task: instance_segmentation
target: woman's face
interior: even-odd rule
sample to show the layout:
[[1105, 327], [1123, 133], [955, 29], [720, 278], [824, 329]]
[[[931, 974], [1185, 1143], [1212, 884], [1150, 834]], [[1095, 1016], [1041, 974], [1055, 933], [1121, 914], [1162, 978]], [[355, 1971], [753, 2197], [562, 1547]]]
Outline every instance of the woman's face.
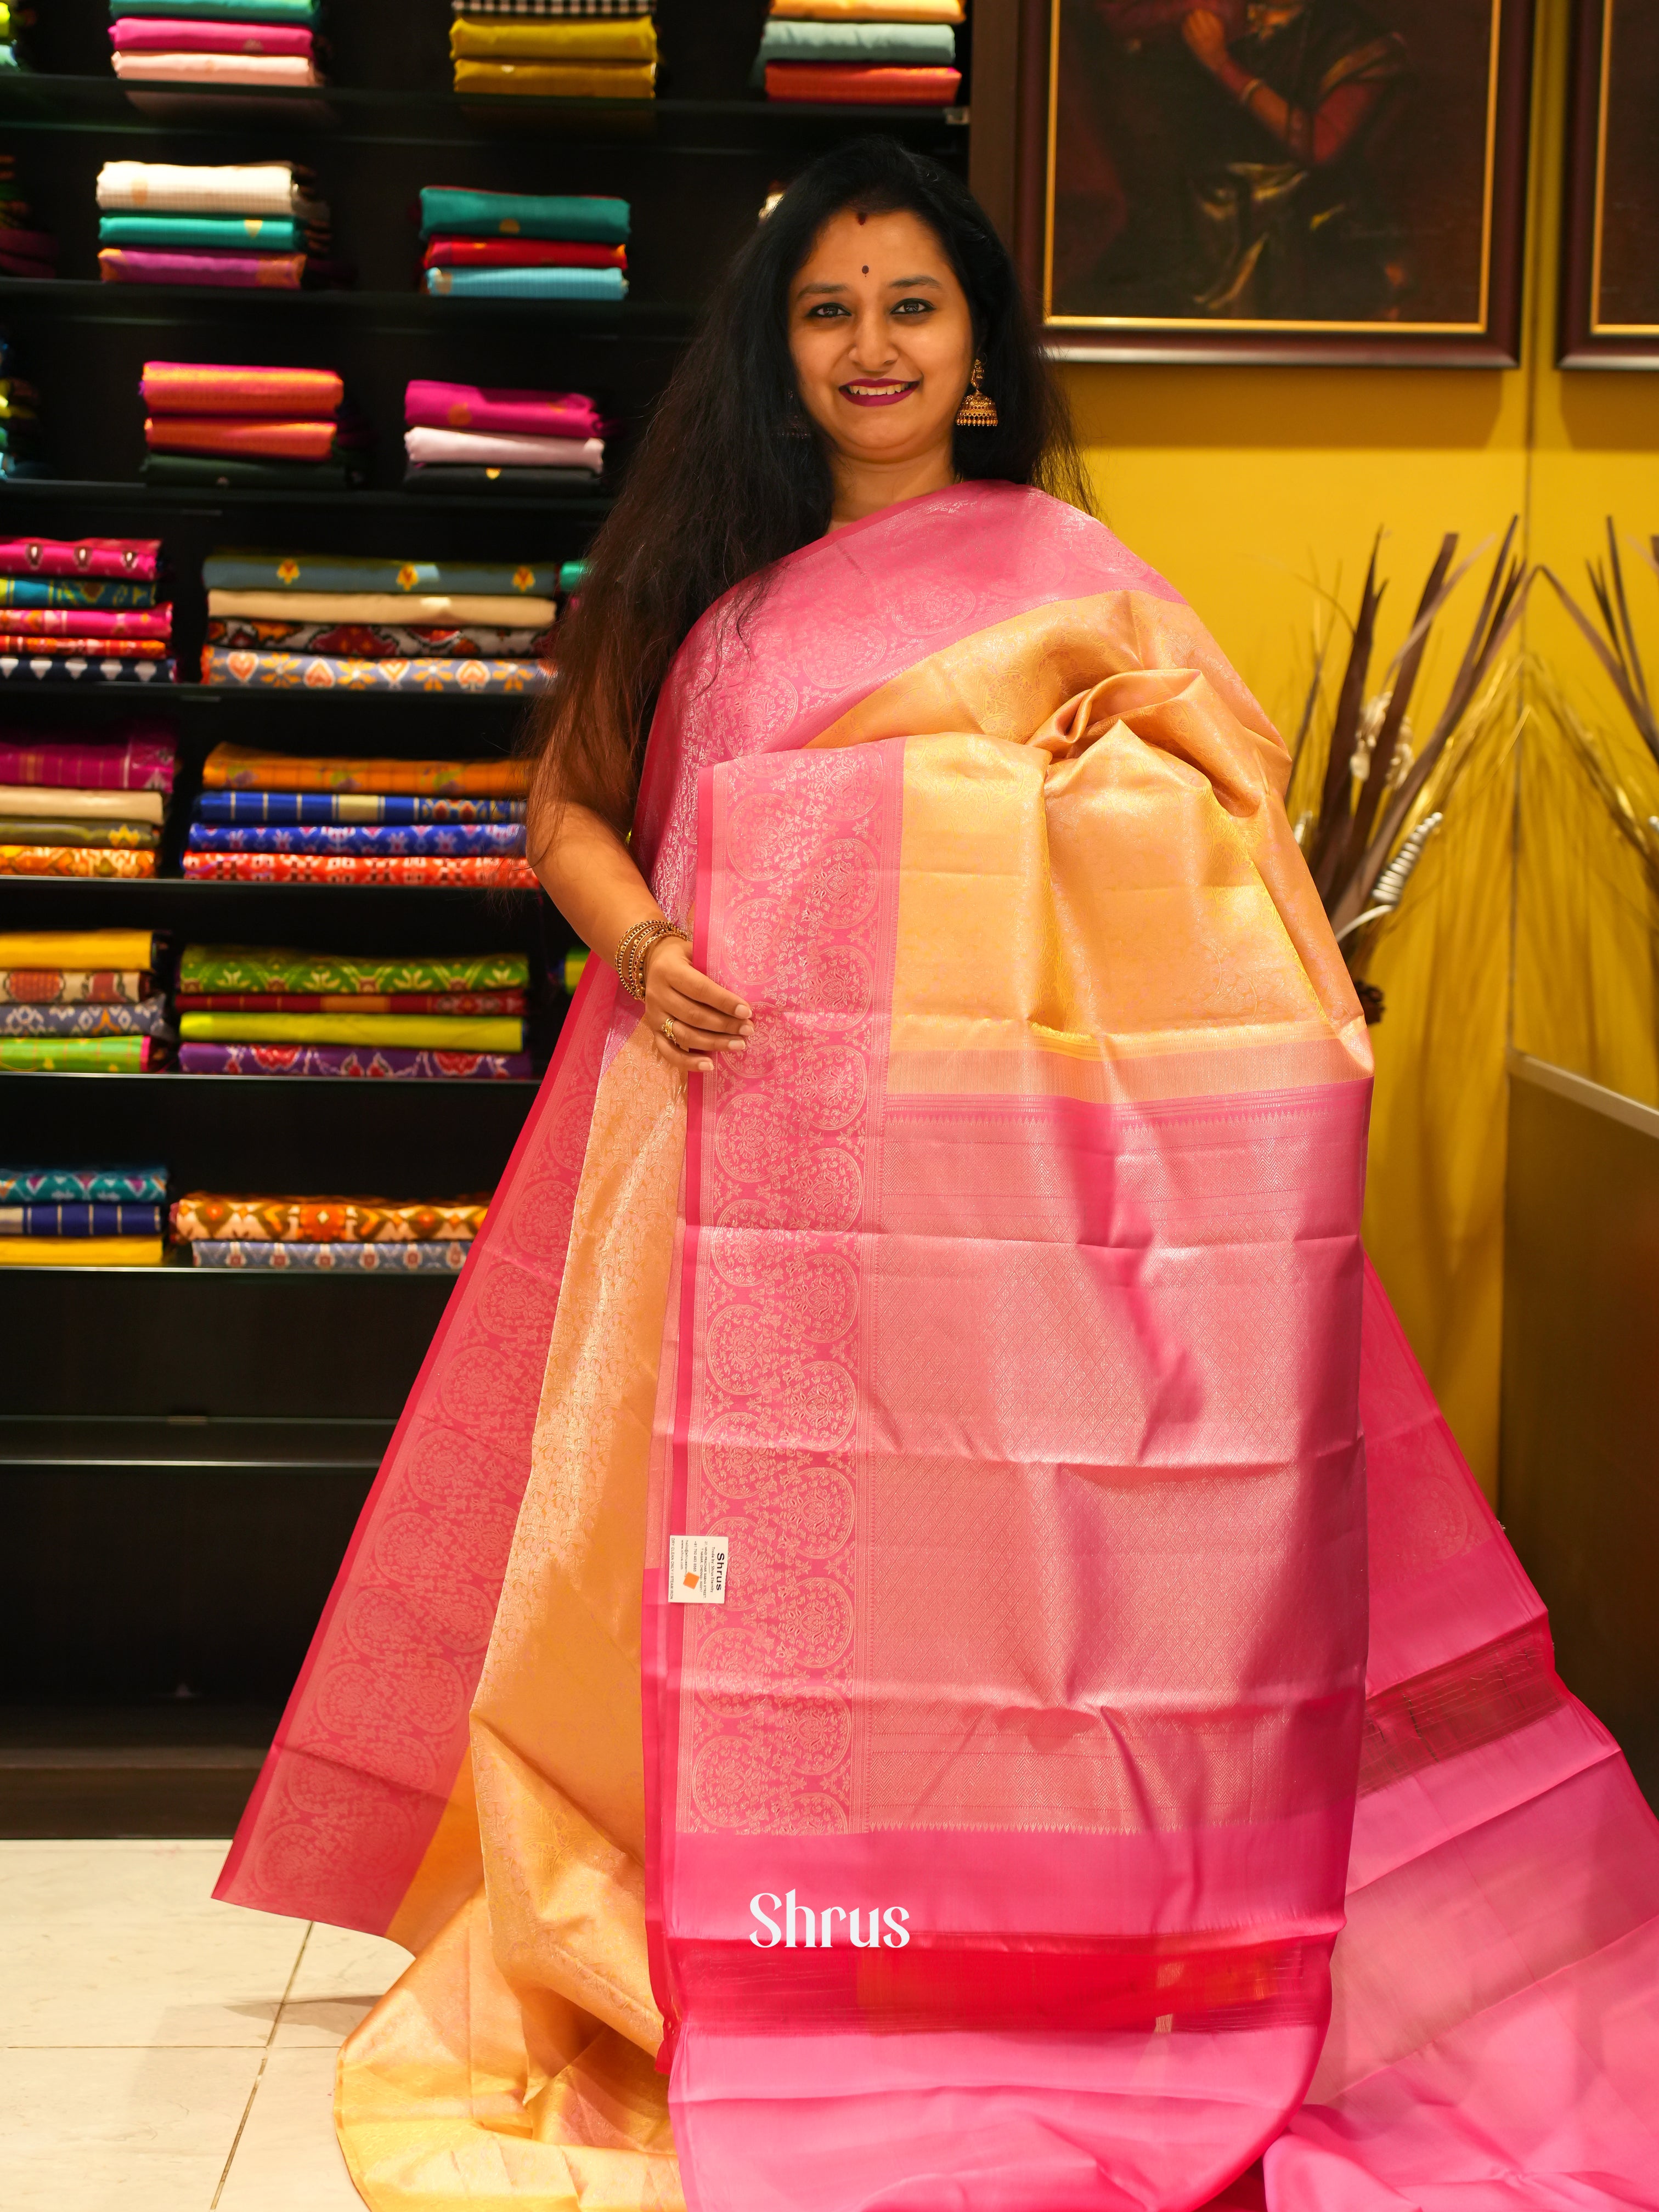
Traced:
[[848, 209], [832, 218], [821, 231], [790, 288], [789, 340], [803, 406], [846, 460], [895, 464], [921, 459], [949, 445], [953, 419], [969, 384], [975, 354], [969, 304], [939, 239], [929, 225], [909, 211], [861, 216]]

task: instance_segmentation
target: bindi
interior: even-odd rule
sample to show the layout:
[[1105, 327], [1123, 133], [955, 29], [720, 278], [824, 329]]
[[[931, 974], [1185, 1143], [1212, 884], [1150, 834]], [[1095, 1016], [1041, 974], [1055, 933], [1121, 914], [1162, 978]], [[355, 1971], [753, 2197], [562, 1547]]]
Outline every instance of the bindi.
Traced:
[[866, 275], [870, 274], [869, 265], [864, 264], [860, 272]]
[[867, 221], [867, 214], [861, 211], [857, 213], [856, 220], [861, 228]]

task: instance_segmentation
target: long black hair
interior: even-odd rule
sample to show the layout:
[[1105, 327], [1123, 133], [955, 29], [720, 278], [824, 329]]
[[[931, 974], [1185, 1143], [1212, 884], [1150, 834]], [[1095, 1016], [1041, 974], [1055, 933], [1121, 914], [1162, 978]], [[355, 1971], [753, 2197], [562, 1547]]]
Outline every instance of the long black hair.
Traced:
[[532, 724], [531, 744], [541, 757], [536, 808], [577, 802], [624, 831], [632, 815], [647, 717], [675, 652], [702, 611], [745, 578], [762, 593], [770, 566], [828, 529], [833, 489], [827, 447], [800, 406], [787, 331], [788, 290], [826, 222], [849, 207], [871, 215], [911, 211], [936, 232], [965, 295], [997, 427], [956, 430], [952, 455], [957, 477], [1036, 485], [1087, 510], [1090, 497], [1063, 397], [1046, 366], [1007, 252], [967, 187], [943, 167], [887, 137], [871, 136], [827, 152], [799, 175], [737, 255], [656, 410], [615, 504], [592, 546], [580, 599], [559, 633], [558, 675]]

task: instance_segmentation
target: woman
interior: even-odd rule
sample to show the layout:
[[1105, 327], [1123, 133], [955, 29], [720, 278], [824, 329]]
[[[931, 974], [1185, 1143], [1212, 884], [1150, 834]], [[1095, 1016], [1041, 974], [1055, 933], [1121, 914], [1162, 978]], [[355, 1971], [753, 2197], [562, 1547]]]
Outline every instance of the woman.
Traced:
[[[744, 252], [599, 542], [548, 723], [533, 832], [543, 880], [596, 951], [538, 1104], [392, 1445], [220, 1887], [222, 1896], [391, 1933], [420, 1955], [343, 2050], [336, 2113], [352, 2176], [371, 2207], [703, 2208], [703, 2212], [1189, 2206], [1216, 2200], [1302, 2208], [1550, 2203], [1491, 2176], [1573, 2174], [1571, 2204], [1639, 2201], [1593, 2180], [1651, 2163], [1654, 2036], [1630, 1993], [1651, 1970], [1652, 1826], [1611, 1743], [1553, 1680], [1540, 1611], [1437, 1417], [1357, 1243], [1368, 1066], [1362, 1018], [1282, 814], [1279, 741], [1182, 603], [1094, 521], [1035, 487], [1077, 473], [1006, 258], [966, 194], [932, 165], [878, 141], [816, 163]], [[1577, 1830], [1620, 1856], [1615, 1899], [1568, 1875], [1559, 1838]], [[1371, 1473], [1370, 1661], [1361, 1451], [1363, 1401]], [[1583, 2065], [1582, 1989], [1609, 2081]]]

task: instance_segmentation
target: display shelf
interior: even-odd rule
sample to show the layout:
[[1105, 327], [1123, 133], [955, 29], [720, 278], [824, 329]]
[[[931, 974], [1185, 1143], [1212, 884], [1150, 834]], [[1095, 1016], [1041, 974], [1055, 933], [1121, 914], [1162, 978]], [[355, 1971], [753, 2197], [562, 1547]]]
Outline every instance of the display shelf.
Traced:
[[[452, 88], [403, 88], [331, 83], [319, 88], [204, 88], [200, 84], [155, 82], [130, 87], [109, 74], [28, 71], [0, 78], [0, 125], [8, 129], [93, 131], [132, 136], [240, 136], [270, 127], [405, 144], [449, 146], [485, 131], [614, 143], [681, 154], [769, 149], [802, 131], [840, 137], [866, 129], [949, 140], [967, 131], [969, 107], [877, 106], [770, 101], [757, 91], [725, 98], [659, 97], [652, 100], [563, 99], [457, 93]], [[151, 105], [146, 111], [134, 106], [134, 93]]]
[[40, 279], [0, 278], [0, 317], [13, 319], [39, 313], [82, 324], [179, 325], [251, 321], [261, 325], [279, 314], [285, 324], [297, 318], [313, 325], [343, 318], [360, 318], [389, 330], [425, 332], [500, 321], [528, 322], [550, 334], [606, 337], [631, 344], [650, 341], [682, 344], [695, 327], [697, 310], [690, 304], [628, 300], [619, 302], [439, 297], [413, 288], [397, 291], [364, 291], [354, 288], [301, 290], [121, 284], [63, 276]]
[[55, 1415], [0, 1414], [0, 1482], [6, 1469], [65, 1468], [219, 1468], [232, 1474], [252, 1468], [312, 1471], [349, 1469], [374, 1473], [390, 1440], [393, 1424], [382, 1417], [292, 1417], [275, 1419], [187, 1413], [135, 1416], [74, 1413]]

